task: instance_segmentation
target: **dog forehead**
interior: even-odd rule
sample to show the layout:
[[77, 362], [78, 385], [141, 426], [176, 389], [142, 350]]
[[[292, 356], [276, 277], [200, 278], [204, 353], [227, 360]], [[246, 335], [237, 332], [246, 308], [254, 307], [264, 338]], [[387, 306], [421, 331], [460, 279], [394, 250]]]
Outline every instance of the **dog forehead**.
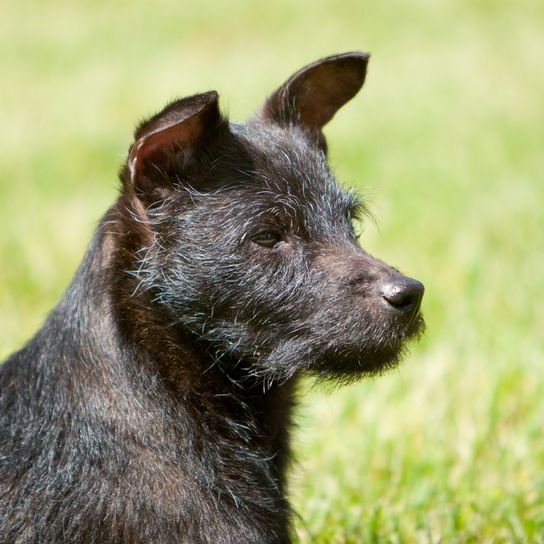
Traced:
[[244, 201], [243, 212], [239, 205], [235, 209], [244, 216], [244, 221], [259, 223], [263, 218], [272, 216], [303, 236], [318, 237], [325, 233], [336, 232], [339, 227], [343, 233], [358, 205], [358, 199], [354, 193], [342, 189], [328, 168], [326, 155], [309, 134], [295, 127], [231, 125], [231, 132], [236, 142], [236, 148], [243, 159], [235, 167], [235, 157], [230, 153], [231, 175], [235, 176], [230, 186], [236, 198]]
[[325, 154], [304, 131], [296, 127], [285, 128], [273, 125], [258, 125], [235, 125], [233, 132], [242, 140], [242, 144], [246, 149], [252, 164], [251, 172], [255, 188], [297, 198], [308, 204], [315, 202], [319, 203], [325, 200], [342, 202], [342, 191], [329, 170]]

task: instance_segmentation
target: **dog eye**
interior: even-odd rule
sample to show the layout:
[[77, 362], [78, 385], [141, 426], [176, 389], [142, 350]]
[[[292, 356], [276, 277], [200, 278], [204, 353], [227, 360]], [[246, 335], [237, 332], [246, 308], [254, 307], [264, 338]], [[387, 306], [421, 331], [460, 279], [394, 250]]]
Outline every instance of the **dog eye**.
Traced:
[[264, 247], [271, 248], [275, 246], [279, 242], [283, 239], [280, 233], [273, 231], [264, 231], [255, 235], [252, 239], [255, 243]]

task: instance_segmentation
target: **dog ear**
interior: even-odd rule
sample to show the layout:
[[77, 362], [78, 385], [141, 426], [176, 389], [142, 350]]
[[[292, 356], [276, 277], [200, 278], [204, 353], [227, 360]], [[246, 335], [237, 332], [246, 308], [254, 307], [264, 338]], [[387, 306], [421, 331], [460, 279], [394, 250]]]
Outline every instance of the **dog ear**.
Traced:
[[362, 86], [365, 78], [369, 54], [361, 52], [350, 52], [324, 58], [304, 67], [293, 75], [278, 89], [268, 98], [257, 118], [272, 121], [282, 125], [301, 125], [313, 131], [321, 132], [322, 127], [331, 120], [337, 111], [346, 103], [355, 96]]
[[135, 132], [135, 141], [129, 153], [127, 176], [137, 194], [151, 194], [159, 187], [167, 187], [175, 179], [183, 178], [184, 171], [188, 169], [200, 150], [205, 147], [210, 138], [222, 126], [222, 121], [218, 106], [218, 94], [214, 90], [175, 101], [168, 105], [163, 110], [140, 125]]

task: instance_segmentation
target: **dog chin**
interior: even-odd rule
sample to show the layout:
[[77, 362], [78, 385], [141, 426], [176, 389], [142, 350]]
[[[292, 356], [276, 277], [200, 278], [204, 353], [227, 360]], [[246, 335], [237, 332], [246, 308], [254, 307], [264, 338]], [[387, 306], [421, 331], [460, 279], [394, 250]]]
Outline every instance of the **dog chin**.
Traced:
[[321, 379], [337, 381], [343, 383], [349, 383], [365, 377], [380, 375], [397, 367], [402, 361], [407, 353], [410, 342], [419, 339], [425, 330], [425, 323], [422, 316], [418, 316], [407, 330], [398, 338], [373, 346], [367, 346], [357, 349], [352, 347], [348, 349], [337, 348], [321, 355], [308, 366], [308, 371]]
[[342, 382], [351, 382], [366, 376], [375, 376], [397, 367], [405, 355], [409, 341], [420, 337], [425, 327], [422, 316], [418, 316], [409, 327], [394, 332], [390, 329], [387, 336], [370, 343], [368, 338], [362, 338], [358, 341], [340, 342], [324, 346], [309, 338], [279, 344], [271, 349], [263, 349], [256, 354], [235, 356], [234, 359], [246, 360], [246, 368], [251, 368], [249, 378], [260, 378], [273, 382], [284, 382], [300, 374], [309, 374], [324, 379]]
[[379, 375], [398, 366], [406, 350], [402, 344], [397, 347], [393, 347], [386, 349], [368, 351], [365, 353], [331, 357], [320, 359], [307, 369], [313, 375], [322, 379], [337, 381], [341, 383], [350, 383], [365, 377]]

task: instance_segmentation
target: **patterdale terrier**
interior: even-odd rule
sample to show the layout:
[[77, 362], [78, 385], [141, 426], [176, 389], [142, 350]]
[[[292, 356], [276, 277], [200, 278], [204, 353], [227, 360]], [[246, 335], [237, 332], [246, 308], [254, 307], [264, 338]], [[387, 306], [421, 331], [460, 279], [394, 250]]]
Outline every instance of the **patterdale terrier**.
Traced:
[[102, 220], [85, 257], [65, 295], [32, 340], [3, 364], [0, 373], [0, 541], [7, 543], [148, 543], [290, 543], [290, 508], [286, 495], [286, 469], [290, 458], [289, 435], [296, 380], [307, 374], [343, 382], [382, 372], [398, 363], [407, 339], [420, 335], [424, 325], [419, 311], [424, 287], [360, 249], [352, 224], [364, 207], [355, 195], [340, 188], [327, 165], [327, 145], [321, 128], [362, 88], [369, 55], [353, 52], [322, 59], [298, 71], [271, 95], [253, 118], [243, 124], [230, 122], [218, 111], [218, 94], [212, 91], [177, 100], [139, 126], [121, 174], [121, 194]]

